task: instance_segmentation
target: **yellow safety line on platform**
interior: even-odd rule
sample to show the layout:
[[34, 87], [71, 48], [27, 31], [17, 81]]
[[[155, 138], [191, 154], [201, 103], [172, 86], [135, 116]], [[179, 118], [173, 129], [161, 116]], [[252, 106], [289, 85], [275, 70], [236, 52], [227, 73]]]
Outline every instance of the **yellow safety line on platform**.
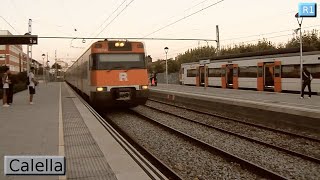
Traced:
[[[59, 95], [59, 156], [65, 156], [64, 145], [64, 138], [63, 125], [62, 108], [62, 102], [61, 95], [62, 97], [61, 92], [62, 94], [61, 89], [61, 82], [58, 84], [60, 84]], [[59, 180], [67, 180], [66, 175], [64, 176], [59, 176]]]

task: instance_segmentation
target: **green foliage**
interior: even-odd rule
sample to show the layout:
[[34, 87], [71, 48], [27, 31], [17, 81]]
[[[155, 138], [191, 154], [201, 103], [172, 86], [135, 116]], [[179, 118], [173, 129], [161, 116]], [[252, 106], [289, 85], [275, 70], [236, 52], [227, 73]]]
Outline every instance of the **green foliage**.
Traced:
[[[54, 63], [51, 68], [54, 69], [58, 68], [56, 69], [62, 69], [62, 66], [57, 63]], [[56, 66], [57, 64], [57, 68]]]
[[165, 72], [165, 62], [163, 60], [159, 60], [153, 63], [153, 67], [152, 72], [155, 73], [161, 73]]
[[[299, 36], [291, 38], [287, 43], [282, 43], [277, 45], [266, 39], [263, 39], [254, 44], [250, 43], [240, 43], [234, 46], [227, 46], [220, 49], [219, 55], [223, 56], [226, 55], [234, 55], [248, 53], [261, 52], [275, 50], [283, 50], [292, 48], [296, 48], [300, 47], [300, 40]], [[176, 58], [176, 60], [168, 59], [168, 72], [170, 73], [179, 72], [180, 66], [183, 63], [197, 62], [201, 59], [211, 58], [217, 56], [217, 49], [212, 46], [204, 46], [206, 47], [201, 47], [189, 49], [182, 54], [179, 54]], [[304, 33], [302, 38], [304, 47], [306, 47], [310, 50], [320, 50], [320, 38], [318, 30], [312, 30], [314, 31]], [[152, 59], [149, 55], [148, 69], [149, 73], [161, 73], [165, 72], [165, 60], [159, 60], [155, 62], [152, 62]]]
[[[233, 46], [228, 46], [221, 48], [219, 55], [230, 55], [246, 53], [254, 52], [258, 52], [283, 49], [296, 48], [300, 47], [300, 40], [299, 36], [294, 37], [286, 43], [282, 43], [278, 45], [278, 46], [271, 42], [266, 39], [261, 39], [258, 43], [254, 44], [250, 44], [241, 43], [237, 45]], [[177, 60], [180, 64], [182, 63], [186, 63], [199, 61], [199, 59], [211, 58], [217, 56], [217, 52], [215, 47], [211, 46], [207, 46], [205, 47], [201, 47], [192, 49], [188, 49], [185, 53], [177, 55]], [[320, 38], [318, 30], [314, 30], [310, 32], [304, 32], [302, 38], [303, 42], [303, 46], [311, 50], [320, 50]]]

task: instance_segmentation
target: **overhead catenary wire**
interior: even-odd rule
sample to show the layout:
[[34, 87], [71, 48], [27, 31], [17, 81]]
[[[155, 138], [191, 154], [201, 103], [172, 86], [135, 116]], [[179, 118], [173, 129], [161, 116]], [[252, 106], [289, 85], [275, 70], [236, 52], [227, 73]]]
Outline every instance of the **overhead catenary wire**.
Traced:
[[[262, 33], [260, 34], [245, 36], [232, 38], [224, 39], [219, 40], [221, 41], [234, 40], [246, 38], [252, 37], [261, 36], [267, 35], [280, 33], [285, 32], [293, 31], [293, 29], [287, 29], [289, 30], [276, 31], [267, 33]], [[319, 27], [320, 25], [320, 24], [318, 25], [316, 25], [304, 27], [304, 29], [312, 28], [315, 27]]]
[[207, 9], [220, 3], [226, 0], [221, 0], [219, 1], [214, 3], [210, 5], [195, 12], [188, 15], [173, 22], [165, 26], [154, 31], [143, 37], [144, 38], [156, 33], [162, 30], [175, 24], [194, 15]]
[[20, 34], [20, 32], [15, 29], [3, 16], [0, 16], [15, 32], [16, 30], [16, 33]]
[[100, 35], [113, 21], [114, 23], [114, 19], [115, 21], [117, 17], [121, 14], [122, 14], [123, 11], [127, 9], [134, 0], [132, 0], [117, 14], [102, 30], [96, 35], [96, 37]]
[[192, 38], [148, 38], [130, 37], [80, 37], [62, 36], [40, 36], [37, 38], [42, 39], [99, 39], [116, 40], [124, 39], [127, 40], [159, 40], [176, 41], [216, 41], [218, 40], [210, 39]]
[[[119, 10], [120, 8], [127, 0], [125, 0], [119, 5], [118, 6], [105, 20], [104, 20], [102, 24], [101, 22], [101, 25], [96, 29], [99, 29], [111, 18], [113, 14]], [[94, 35], [94, 34], [93, 32], [90, 36]], [[96, 38], [98, 35], [100, 34], [96, 35]]]
[[[123, 11], [127, 9], [134, 0], [132, 0], [116, 15], [100, 32], [95, 36], [95, 38], [85, 38], [88, 39], [105, 39], [103, 38], [96, 38], [98, 36], [113, 22], [117, 19], [117, 17], [121, 15]], [[127, 1], [126, 0], [118, 7], [120, 8], [123, 3]], [[86, 47], [89, 47], [92, 41], [91, 41], [89, 45]], [[83, 39], [85, 39], [84, 37]]]

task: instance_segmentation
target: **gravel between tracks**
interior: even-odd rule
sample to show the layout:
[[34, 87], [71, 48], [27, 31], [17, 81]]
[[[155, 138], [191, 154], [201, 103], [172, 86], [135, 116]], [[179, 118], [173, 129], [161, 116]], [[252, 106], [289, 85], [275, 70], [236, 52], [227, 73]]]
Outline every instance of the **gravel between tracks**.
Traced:
[[[216, 111], [215, 111], [211, 109], [210, 110], [201, 108], [193, 107], [192, 109], [205, 112], [210, 113], [221, 116], [236, 119], [238, 119], [244, 122], [251, 123], [268, 127], [275, 129], [284, 130], [282, 131], [290, 132], [317, 139], [320, 139], [320, 133], [316, 131], [313, 132], [311, 131], [299, 128], [300, 129], [294, 128], [291, 127], [291, 126], [280, 124], [268, 124], [262, 123], [258, 121], [255, 119], [249, 118], [242, 115], [240, 115], [241, 119], [239, 119], [239, 115], [235, 115], [227, 111], [226, 112]], [[147, 104], [153, 103], [157, 103], [155, 102], [151, 100], [152, 101], [147, 101]], [[186, 107], [184, 105], [180, 104], [178, 105], [184, 107]]]
[[204, 141], [208, 143], [223, 149], [228, 152], [253, 162], [269, 169], [291, 179], [319, 179], [320, 165], [309, 161], [304, 160], [300, 158], [292, 156], [264, 146], [254, 143], [248, 141], [213, 129], [178, 118], [165, 114], [160, 113], [152, 109], [141, 106], [133, 109], [139, 113], [146, 115], [158, 121], [166, 124], [169, 126], [180, 130]]
[[259, 177], [243, 169], [237, 164], [228, 162], [221, 157], [213, 154], [200, 148], [195, 146], [189, 142], [182, 139], [152, 124], [133, 115], [121, 112], [113, 112], [115, 113], [110, 113], [106, 116], [110, 119], [123, 130], [132, 138], [141, 145], [150, 151], [157, 157], [174, 169], [184, 178], [189, 180], [222, 179], [258, 179]]
[[313, 157], [320, 158], [320, 143], [315, 141], [311, 141], [307, 139], [294, 137], [292, 136], [280, 133], [274, 132], [260, 128], [225, 119], [194, 112], [189, 111], [184, 109], [166, 105], [164, 104], [153, 102], [148, 102], [147, 105], [169, 112], [200, 122], [204, 123], [227, 130], [244, 135], [245, 136], [258, 140], [262, 140], [264, 142], [288, 149], [296, 151]]

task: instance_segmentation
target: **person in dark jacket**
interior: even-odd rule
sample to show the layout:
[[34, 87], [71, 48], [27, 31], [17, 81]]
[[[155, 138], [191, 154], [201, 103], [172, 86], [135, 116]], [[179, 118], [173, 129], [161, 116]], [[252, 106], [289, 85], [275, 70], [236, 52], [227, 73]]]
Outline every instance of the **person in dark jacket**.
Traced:
[[157, 73], [155, 73], [153, 77], [154, 81], [154, 85], [157, 86]]
[[150, 79], [149, 77], [150, 81], [150, 85], [152, 86], [153, 75], [151, 73], [150, 75]]
[[9, 88], [7, 96], [7, 102], [10, 106], [13, 102], [13, 93], [14, 95], [13, 91], [13, 87], [16, 82], [15, 81], [13, 78], [12, 74], [11, 73], [10, 71], [8, 75], [10, 81], [12, 82], [9, 84]]
[[308, 86], [309, 94], [309, 98], [311, 98], [311, 84], [312, 76], [310, 72], [308, 71], [306, 67], [303, 67], [302, 77], [303, 81], [302, 89], [301, 94], [301, 99], [304, 98], [304, 91], [306, 86]]

